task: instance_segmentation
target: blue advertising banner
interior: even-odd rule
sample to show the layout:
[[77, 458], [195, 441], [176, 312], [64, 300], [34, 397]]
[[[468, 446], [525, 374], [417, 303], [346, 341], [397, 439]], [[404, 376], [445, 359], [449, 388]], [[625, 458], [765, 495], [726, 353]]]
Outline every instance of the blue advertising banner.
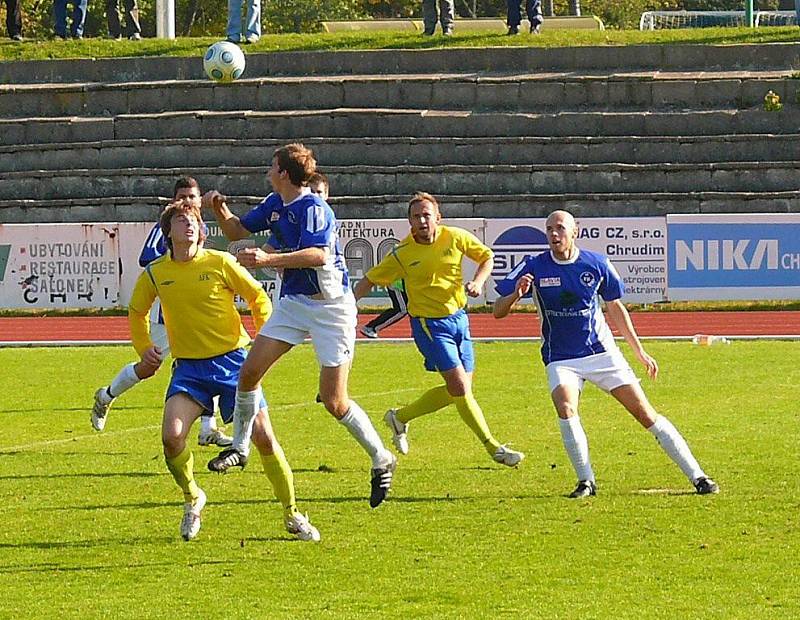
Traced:
[[750, 214], [746, 215], [667, 215], [668, 263], [668, 296], [670, 300], [791, 299], [800, 296], [800, 215], [788, 214]]

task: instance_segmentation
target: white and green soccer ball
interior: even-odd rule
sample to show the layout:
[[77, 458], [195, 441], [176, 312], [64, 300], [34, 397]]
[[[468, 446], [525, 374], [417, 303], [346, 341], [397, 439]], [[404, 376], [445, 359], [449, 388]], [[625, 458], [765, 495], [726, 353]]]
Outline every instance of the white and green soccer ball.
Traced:
[[231, 82], [239, 78], [245, 70], [245, 57], [238, 45], [228, 41], [221, 41], [211, 45], [207, 50], [204, 57], [203, 62], [204, 69], [209, 78], [215, 81], [224, 83]]

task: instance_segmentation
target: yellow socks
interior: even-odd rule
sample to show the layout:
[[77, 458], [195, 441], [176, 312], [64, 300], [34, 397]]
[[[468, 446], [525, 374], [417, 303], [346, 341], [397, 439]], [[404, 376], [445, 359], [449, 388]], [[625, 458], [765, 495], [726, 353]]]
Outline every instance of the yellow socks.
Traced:
[[472, 394], [469, 393], [464, 396], [458, 397], [452, 397], [454, 403], [462, 419], [477, 437], [481, 442], [487, 452], [492, 456], [500, 445], [492, 436], [484, 417], [483, 412]]
[[434, 412], [452, 403], [454, 399], [448, 393], [445, 384], [429, 390], [412, 403], [397, 410], [396, 419], [404, 424], [424, 415]]
[[295, 494], [293, 480], [293, 473], [281, 447], [276, 443], [273, 445], [274, 453], [269, 455], [260, 454], [261, 459], [264, 471], [268, 478], [273, 488], [274, 494], [283, 506], [285, 514], [292, 514], [295, 510]]
[[165, 457], [166, 464], [174, 479], [183, 492], [186, 503], [193, 503], [199, 496], [199, 489], [193, 477], [193, 454], [187, 445], [181, 453], [175, 457], [171, 458]]

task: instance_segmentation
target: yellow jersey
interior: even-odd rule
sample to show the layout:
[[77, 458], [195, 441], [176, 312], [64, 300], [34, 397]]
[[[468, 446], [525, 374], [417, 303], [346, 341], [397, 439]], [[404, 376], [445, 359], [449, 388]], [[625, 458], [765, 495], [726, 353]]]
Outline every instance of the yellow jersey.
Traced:
[[133, 346], [140, 355], [152, 345], [149, 333], [148, 313], [156, 297], [160, 299], [167, 334], [173, 358], [202, 359], [214, 357], [247, 345], [251, 340], [243, 326], [240, 315], [234, 303], [235, 293], [246, 301], [252, 313], [257, 331], [272, 312], [271, 303], [261, 284], [229, 253], [199, 248], [192, 260], [185, 262], [174, 262], [170, 252], [149, 264], [136, 282], [129, 305], [129, 321]]
[[493, 252], [474, 235], [464, 229], [439, 225], [434, 243], [428, 245], [417, 243], [411, 234], [402, 240], [380, 263], [368, 271], [366, 276], [369, 281], [378, 285], [387, 286], [398, 279], [404, 280], [406, 292], [409, 298], [408, 309], [411, 316], [426, 318], [443, 318], [456, 312], [466, 305], [467, 300], [462, 273], [462, 260], [465, 256], [479, 264], [493, 258]]

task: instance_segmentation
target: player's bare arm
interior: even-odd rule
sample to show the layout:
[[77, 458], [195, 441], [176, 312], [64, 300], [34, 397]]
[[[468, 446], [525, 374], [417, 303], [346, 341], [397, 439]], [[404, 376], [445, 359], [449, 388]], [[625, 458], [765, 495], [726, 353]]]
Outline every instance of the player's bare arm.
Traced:
[[229, 240], [234, 241], [249, 237], [251, 233], [241, 223], [240, 219], [229, 210], [226, 201], [226, 197], [216, 190], [212, 190], [202, 195], [202, 209], [212, 211], [224, 234]]
[[649, 355], [644, 349], [637, 335], [629, 314], [623, 303], [618, 299], [606, 303], [606, 307], [607, 313], [625, 340], [632, 349], [639, 360], [646, 368], [648, 376], [652, 379], [656, 379], [658, 374], [658, 366], [656, 360]]
[[491, 273], [493, 266], [493, 258], [490, 258], [480, 263], [473, 279], [465, 283], [465, 292], [471, 297], [478, 297], [482, 291], [485, 283]]
[[358, 300], [368, 295], [374, 286], [374, 283], [364, 276], [357, 284], [354, 289], [354, 296], [356, 300]]
[[160, 367], [162, 360], [162, 352], [160, 348], [154, 345], [152, 345], [145, 350], [141, 356], [141, 363], [145, 365], [148, 370], [153, 370], [153, 372]]
[[533, 282], [533, 276], [529, 274], [525, 274], [517, 281], [515, 289], [513, 292], [496, 300], [493, 305], [493, 314], [495, 318], [500, 319], [508, 315], [518, 300], [522, 298], [531, 289]]
[[324, 266], [328, 260], [330, 250], [326, 247], [312, 247], [298, 250], [293, 252], [283, 253], [270, 252], [260, 248], [245, 248], [236, 253], [237, 259], [245, 268], [270, 268], [274, 269], [299, 268], [310, 268]]

